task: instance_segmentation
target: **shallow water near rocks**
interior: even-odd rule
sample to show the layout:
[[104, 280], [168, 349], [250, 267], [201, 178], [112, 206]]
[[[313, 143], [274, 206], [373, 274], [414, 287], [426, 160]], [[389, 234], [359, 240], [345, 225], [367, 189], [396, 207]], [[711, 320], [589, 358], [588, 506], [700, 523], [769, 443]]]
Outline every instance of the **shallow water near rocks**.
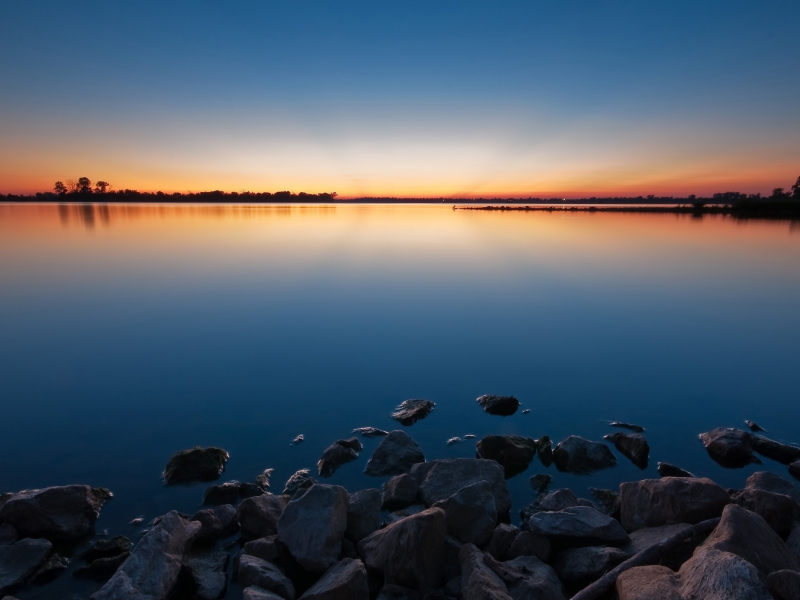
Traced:
[[[97, 530], [137, 537], [130, 520], [142, 516], [146, 522], [171, 509], [194, 513], [208, 484], [164, 487], [160, 475], [173, 452], [198, 445], [225, 447], [231, 457], [220, 480], [251, 480], [270, 467], [274, 492], [299, 468], [315, 469], [322, 450], [357, 427], [402, 428], [419, 443], [428, 459], [475, 455], [475, 441], [488, 434], [548, 435], [555, 443], [573, 433], [600, 442], [614, 419], [643, 426], [651, 448], [649, 467], [641, 471], [612, 447], [619, 466], [586, 476], [561, 473], [534, 460], [526, 471], [508, 481], [513, 498], [512, 521], [535, 496], [528, 479], [538, 472], [552, 475], [551, 489], [570, 487], [579, 496], [589, 497], [588, 487], [616, 488], [621, 481], [657, 476], [656, 461], [664, 460], [730, 487], [742, 487], [748, 474], [763, 469], [789, 477], [785, 466], [769, 460], [737, 470], [726, 470], [709, 459], [696, 435], [719, 426], [741, 427], [752, 418], [774, 439], [800, 444], [800, 380], [796, 376], [800, 333], [800, 229], [787, 222], [739, 221], [727, 217], [585, 213], [494, 213], [451, 210], [450, 206], [340, 205], [335, 206], [0, 205], [0, 492], [73, 483], [109, 487], [116, 496], [103, 508]], [[360, 457], [324, 480], [354, 491], [383, 484], [361, 472], [381, 437], [360, 438], [365, 447]], [[407, 428], [389, 418], [398, 403], [414, 397], [436, 402], [434, 412]], [[84, 595], [98, 586], [66, 575], [47, 587], [18, 592], [19, 599], [46, 597], [55, 590]], [[522, 404], [512, 417], [489, 416], [475, 401], [482, 394], [515, 395]]]

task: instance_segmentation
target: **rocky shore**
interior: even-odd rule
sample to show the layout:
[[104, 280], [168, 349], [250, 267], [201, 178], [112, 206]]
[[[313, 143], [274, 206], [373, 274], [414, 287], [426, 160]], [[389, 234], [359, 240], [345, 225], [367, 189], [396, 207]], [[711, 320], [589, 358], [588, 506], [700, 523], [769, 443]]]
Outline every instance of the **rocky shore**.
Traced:
[[[294, 473], [280, 493], [271, 493], [271, 468], [248, 482], [231, 481], [210, 485], [202, 495], [203, 509], [192, 515], [172, 511], [153, 520], [137, 543], [123, 536], [96, 536], [94, 528], [102, 507], [114, 496], [109, 490], [76, 484], [0, 495], [0, 598], [41, 590], [58, 577], [67, 576], [98, 582], [91, 600], [225, 599], [231, 579], [242, 588], [245, 600], [464, 600], [717, 599], [790, 600], [800, 598], [800, 488], [792, 480], [762, 470], [754, 473], [737, 489], [727, 489], [672, 465], [658, 463], [662, 478], [625, 482], [614, 490], [592, 489], [593, 499], [577, 497], [569, 488], [551, 489], [551, 477], [541, 472], [530, 478], [533, 502], [514, 508], [506, 480], [523, 472], [538, 455], [543, 466], [581, 474], [612, 467], [618, 462], [612, 448], [638, 466], [648, 463], [650, 450], [643, 427], [624, 423], [612, 424], [630, 431], [609, 434], [603, 443], [571, 435], [554, 446], [550, 439], [493, 434], [476, 441], [476, 458], [428, 459], [407, 431], [360, 428], [357, 434], [382, 439], [364, 468], [368, 476], [387, 477], [381, 486], [351, 492], [340, 486], [319, 483], [307, 468]], [[709, 457], [727, 467], [760, 462], [762, 457], [786, 464], [792, 475], [800, 473], [800, 449], [767, 438], [752, 431], [722, 428], [699, 435]], [[230, 456], [223, 448], [197, 448], [177, 452], [167, 463], [163, 476], [165, 484], [218, 480]], [[364, 450], [359, 438], [336, 440], [320, 456], [316, 477], [327, 477]], [[432, 402], [416, 400], [403, 403], [393, 415], [408, 426], [432, 412]], [[482, 396], [478, 403], [490, 414], [507, 414], [517, 409], [512, 397]], [[511, 525], [513, 511], [520, 516], [521, 527]]]

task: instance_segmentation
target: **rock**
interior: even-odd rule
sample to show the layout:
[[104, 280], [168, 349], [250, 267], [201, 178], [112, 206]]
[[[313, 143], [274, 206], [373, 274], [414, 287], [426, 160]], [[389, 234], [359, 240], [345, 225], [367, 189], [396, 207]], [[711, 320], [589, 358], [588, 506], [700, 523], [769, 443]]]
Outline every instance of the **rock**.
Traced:
[[681, 597], [687, 600], [770, 600], [770, 596], [763, 582], [759, 579], [758, 572], [754, 566], [736, 555], [711, 548], [700, 547], [695, 553], [692, 558], [683, 565], [679, 572], [681, 584]]
[[572, 593], [577, 592], [598, 579], [603, 575], [628, 558], [627, 554], [618, 548], [597, 546], [592, 546], [563, 550], [556, 555], [552, 566], [559, 578]]
[[[680, 523], [656, 527], [638, 529], [630, 534], [631, 542], [621, 548], [628, 556], [632, 556], [663, 540], [691, 527], [689, 524]], [[677, 571], [683, 563], [689, 559], [698, 545], [704, 540], [705, 536], [697, 536], [673, 548], [661, 556], [659, 564], [666, 566], [673, 570]]]
[[314, 479], [310, 475], [310, 471], [307, 469], [300, 469], [289, 478], [286, 483], [282, 494], [292, 496], [300, 489], [307, 489], [316, 483]]
[[550, 466], [553, 461], [553, 455], [552, 442], [548, 436], [543, 436], [536, 441], [536, 443], [540, 461], [544, 466]]
[[194, 583], [196, 600], [216, 600], [224, 597], [227, 586], [227, 578], [226, 571], [229, 560], [228, 552], [218, 548], [207, 554], [192, 557], [184, 561]]
[[596, 488], [590, 488], [590, 492], [598, 502], [600, 505], [601, 511], [615, 519], [619, 520], [621, 504], [619, 492], [613, 490]]
[[102, 488], [94, 488], [84, 485], [68, 485], [20, 492], [14, 495], [0, 507], [0, 520], [13, 526], [21, 537], [44, 538], [52, 540], [74, 540], [85, 536], [92, 532], [100, 510], [105, 502], [111, 495], [109, 491]]
[[648, 464], [650, 448], [645, 436], [637, 433], [633, 434], [627, 434], [618, 432], [613, 434], [607, 434], [604, 438], [614, 443], [617, 450], [631, 460], [635, 465], [641, 469], [645, 469]]
[[573, 435], [560, 442], [553, 451], [554, 462], [560, 471], [581, 474], [587, 474], [594, 471], [616, 466], [616, 459], [606, 445]]
[[357, 433], [365, 437], [379, 437], [383, 436], [388, 435], [388, 432], [372, 427], [361, 427], [353, 430], [353, 433]]
[[447, 447], [448, 446], [463, 442], [462, 438], [455, 436], [457, 437], [453, 437], [449, 438], [446, 442]]
[[627, 543], [631, 540], [617, 521], [595, 509], [590, 507], [578, 506], [555, 512], [540, 512], [533, 515], [530, 520], [529, 526], [532, 533], [543, 535], [561, 547], [597, 545], [603, 544], [612, 545], [622, 545]]
[[483, 555], [477, 547], [472, 544], [464, 544], [460, 550], [461, 580], [461, 591], [464, 600], [512, 600], [505, 583], [497, 574], [484, 563]]
[[496, 559], [501, 562], [510, 558], [509, 553], [511, 547], [520, 531], [515, 527], [501, 522], [493, 531], [489, 540], [484, 549], [484, 552], [490, 554]]
[[444, 591], [446, 595], [452, 598], [461, 597], [461, 576], [459, 575], [447, 581], [444, 587]]
[[680, 593], [680, 580], [676, 573], [664, 566], [658, 565], [633, 567], [619, 575], [616, 581], [616, 590], [620, 600], [682, 600]]
[[792, 531], [786, 541], [787, 547], [798, 560], [800, 560], [800, 525], [797, 525]]
[[609, 426], [623, 428], [631, 430], [637, 433], [642, 433], [646, 430], [641, 426], [634, 424], [616, 421], [609, 422]]
[[412, 590], [405, 587], [391, 584], [387, 584], [382, 586], [376, 600], [423, 600], [423, 592], [416, 590]]
[[476, 399], [478, 403], [488, 414], [503, 416], [509, 416], [515, 413], [519, 406], [519, 402], [514, 396], [483, 395]]
[[504, 477], [504, 469], [497, 463], [489, 460], [460, 458], [431, 461], [414, 465], [409, 473], [420, 486], [420, 496], [426, 506], [431, 506], [436, 502], [450, 497], [464, 487], [480, 481], [486, 481], [490, 484], [495, 500], [495, 504], [498, 515], [504, 514], [510, 510], [512, 503], [507, 484]]
[[790, 474], [794, 477], [798, 479], [800, 479], [800, 461], [796, 461], [789, 465], [788, 469]]
[[538, 474], [530, 477], [530, 482], [531, 486], [537, 495], [541, 495], [545, 493], [547, 488], [552, 480], [552, 476], [545, 474]]
[[14, 543], [19, 540], [19, 535], [16, 529], [9, 523], [0, 523], [0, 545], [9, 545]]
[[420, 447], [411, 437], [401, 430], [394, 430], [383, 438], [366, 465], [365, 474], [372, 476], [397, 475], [408, 472], [414, 464], [424, 462], [425, 458]]
[[537, 444], [534, 439], [513, 435], [488, 435], [477, 442], [477, 451], [479, 457], [496, 461], [505, 468], [505, 477], [509, 478], [525, 470], [537, 452]]
[[278, 534], [298, 563], [305, 569], [311, 572], [323, 572], [337, 562], [342, 548], [342, 541], [347, 524], [349, 496], [344, 487], [319, 484], [315, 484], [300, 497], [292, 500], [286, 506], [277, 524]]
[[102, 588], [91, 596], [92, 600], [164, 600], [169, 597], [176, 585], [182, 568], [183, 557], [202, 527], [200, 523], [189, 521], [182, 518], [177, 511], [170, 511], [136, 544], [131, 554]]
[[491, 560], [488, 556], [484, 554], [484, 560], [507, 585], [509, 594], [514, 600], [564, 600], [567, 596], [566, 590], [553, 569], [548, 565], [532, 556], [521, 557], [502, 563], [497, 563]]
[[452, 535], [447, 535], [445, 539], [445, 555], [442, 580], [447, 581], [461, 574], [461, 569], [459, 556], [461, 548], [464, 544]]
[[269, 536], [250, 541], [245, 543], [242, 549], [242, 554], [254, 556], [278, 565], [281, 553], [278, 547], [278, 543], [279, 535], [275, 535]]
[[14, 592], [45, 563], [52, 550], [52, 545], [48, 540], [24, 538], [11, 545], [0, 546], [0, 596]]
[[770, 527], [762, 517], [735, 504], [730, 504], [724, 509], [720, 523], [700, 548], [711, 548], [735, 554], [755, 566], [764, 578], [773, 571], [785, 569], [800, 570], [800, 563], [777, 534]]
[[408, 517], [423, 512], [427, 507], [422, 504], [414, 504], [402, 510], [391, 512], [380, 526], [384, 528], [390, 525]]
[[244, 500], [237, 509], [237, 518], [241, 528], [242, 537], [246, 539], [255, 539], [276, 534], [278, 521], [288, 502], [288, 498], [267, 493], [263, 495]]
[[37, 585], [43, 585], [52, 581], [64, 572], [68, 567], [69, 563], [68, 559], [57, 554], [52, 554], [39, 568], [30, 579], [30, 583]]
[[372, 488], [359, 491], [351, 494], [347, 516], [347, 523], [345, 534], [346, 538], [356, 543], [379, 528], [381, 523], [380, 517], [381, 507], [381, 492], [377, 489]]
[[300, 597], [304, 600], [369, 600], [369, 590], [366, 569], [360, 560], [346, 558], [333, 566], [309, 589]]
[[99, 558], [96, 559], [84, 566], [80, 567], [73, 572], [73, 576], [77, 578], [90, 579], [99, 582], [105, 582], [109, 580], [126, 560], [130, 556], [130, 552], [124, 552], [119, 555]]
[[358, 552], [367, 568], [382, 572], [386, 583], [400, 585], [415, 589], [438, 588], [442, 583], [442, 570], [445, 558], [446, 518], [444, 511], [438, 508], [432, 508], [415, 515], [410, 516], [373, 533], [359, 542], [357, 546]]
[[703, 478], [684, 478], [668, 477], [660, 479], [649, 479], [620, 484], [621, 522], [626, 531], [631, 532], [644, 527], [655, 527], [678, 523], [696, 524], [701, 521], [719, 516], [730, 500], [726, 491], [711, 480]]
[[800, 505], [793, 499], [786, 495], [753, 488], [749, 488], [734, 492], [731, 496], [732, 502], [761, 516], [782, 539], [787, 539], [796, 521], [800, 519]]
[[465, 543], [472, 543], [481, 546], [488, 541], [492, 534], [497, 520], [497, 510], [491, 486], [486, 480], [467, 485], [449, 498], [435, 502], [432, 507], [441, 508], [445, 512], [447, 520], [447, 531]]
[[331, 475], [342, 465], [358, 458], [360, 452], [364, 447], [357, 438], [351, 438], [346, 440], [338, 440], [326, 448], [317, 465], [320, 476], [327, 477]]
[[419, 399], [410, 399], [402, 402], [395, 410], [391, 417], [405, 426], [409, 426], [428, 415], [435, 407], [435, 403], [427, 400]]
[[0, 507], [8, 500], [12, 497], [13, 497], [14, 493], [12, 492], [2, 492], [4, 493], [0, 493]]
[[796, 600], [800, 599], [800, 573], [788, 570], [781, 570], [772, 572], [767, 578], [768, 590], [776, 600]]
[[256, 477], [256, 483], [262, 490], [267, 491], [270, 489], [270, 480], [274, 469], [268, 468]]
[[591, 501], [577, 498], [573, 492], [567, 488], [564, 488], [554, 491], [544, 496], [538, 504], [539, 511], [558, 511], [577, 506], [588, 506], [592, 508], [598, 508]]
[[104, 539], [98, 540], [86, 551], [82, 554], [82, 558], [88, 563], [101, 558], [107, 558], [130, 552], [132, 546], [130, 541], [127, 537], [119, 535], [109, 539]]
[[165, 468], [163, 475], [164, 480], [167, 485], [195, 482], [210, 481], [219, 477], [223, 471], [229, 455], [224, 449], [213, 447], [202, 448], [198, 447], [178, 452], [171, 457]]
[[753, 435], [751, 442], [753, 450], [766, 457], [781, 463], [788, 465], [796, 461], [800, 460], [800, 448], [798, 447], [785, 444], [757, 435]]
[[202, 527], [196, 539], [215, 540], [232, 535], [239, 530], [237, 511], [233, 506], [227, 504], [215, 508], [202, 510], [192, 516], [190, 520], [200, 522]]
[[382, 504], [382, 508], [392, 511], [404, 508], [416, 502], [420, 489], [415, 479], [406, 473], [392, 477], [383, 484]]
[[261, 485], [254, 483], [246, 482], [242, 482], [239, 490], [240, 498], [245, 499], [252, 497], [263, 495], [265, 493], [265, 489]]
[[282, 600], [282, 597], [269, 591], [263, 589], [257, 586], [251, 586], [243, 590], [243, 600]]
[[750, 433], [735, 428], [718, 428], [699, 436], [710, 457], [723, 467], [730, 468], [740, 468], [748, 464], [762, 462], [753, 454], [752, 437]]
[[657, 468], [658, 472], [661, 477], [694, 477], [694, 475], [687, 471], [669, 463], [663, 462], [658, 462]]
[[233, 504], [239, 501], [241, 483], [237, 481], [230, 481], [220, 484], [211, 486], [206, 489], [203, 495], [202, 505], [216, 505]]
[[295, 588], [291, 581], [282, 573], [278, 567], [266, 561], [251, 555], [242, 555], [239, 560], [238, 575], [238, 582], [245, 588], [254, 586], [273, 593], [286, 600], [294, 600], [295, 594]]
[[291, 440], [290, 445], [297, 445], [303, 442], [305, 438], [303, 434], [300, 434]]
[[788, 496], [800, 503], [800, 488], [790, 481], [770, 472], [761, 471], [753, 473], [747, 480], [744, 488], [750, 488], [759, 489]]
[[508, 557], [512, 559], [524, 556], [533, 556], [540, 560], [547, 561], [551, 551], [551, 542], [547, 537], [527, 531], [522, 531], [517, 535], [508, 552]]
[[766, 431], [756, 423], [750, 420], [744, 420], [745, 424], [749, 427], [751, 431], [756, 432]]

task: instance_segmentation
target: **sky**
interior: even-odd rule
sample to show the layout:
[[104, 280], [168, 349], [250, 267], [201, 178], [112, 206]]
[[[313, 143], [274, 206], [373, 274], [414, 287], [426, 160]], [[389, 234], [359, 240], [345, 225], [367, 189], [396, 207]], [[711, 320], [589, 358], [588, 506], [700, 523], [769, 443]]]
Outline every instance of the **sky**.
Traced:
[[800, 50], [797, 31], [800, 4], [797, 0], [660, 2], [622, 1], [428, 1], [423, 2], [241, 1], [134, 2], [3, 0], [0, 11], [0, 193], [28, 193], [50, 190], [55, 181], [84, 176], [111, 182], [114, 189], [338, 192], [341, 197], [378, 196], [453, 197], [564, 197], [708, 194], [728, 190], [768, 193], [775, 187], [790, 187], [800, 174]]

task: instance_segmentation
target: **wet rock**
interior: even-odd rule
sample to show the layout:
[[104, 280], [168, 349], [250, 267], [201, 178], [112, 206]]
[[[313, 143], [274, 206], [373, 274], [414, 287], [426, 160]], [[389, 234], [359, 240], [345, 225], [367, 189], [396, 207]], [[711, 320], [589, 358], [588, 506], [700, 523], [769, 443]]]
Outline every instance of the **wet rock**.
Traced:
[[543, 436], [535, 441], [536, 443], [540, 461], [544, 466], [550, 466], [553, 461], [553, 455], [552, 442], [548, 436]]
[[295, 588], [291, 581], [282, 573], [278, 567], [266, 561], [251, 555], [242, 555], [239, 561], [238, 574], [238, 582], [245, 588], [252, 586], [271, 592], [286, 600], [295, 600]]
[[681, 583], [681, 597], [685, 599], [710, 600], [769, 600], [770, 596], [755, 567], [735, 554], [714, 549], [701, 547], [695, 553], [693, 557], [682, 566], [679, 572]]
[[800, 479], [800, 461], [796, 461], [789, 465], [788, 469], [790, 474], [794, 477], [798, 479]]
[[384, 528], [390, 525], [408, 517], [423, 512], [427, 507], [422, 504], [415, 504], [401, 510], [392, 512], [385, 519], [381, 526]]
[[515, 413], [519, 406], [519, 402], [514, 396], [483, 395], [476, 399], [478, 403], [488, 414], [502, 416], [509, 416]]
[[641, 426], [634, 424], [616, 421], [612, 421], [609, 425], [613, 427], [616, 427], [628, 429], [637, 433], [642, 433], [646, 430]]
[[730, 468], [740, 468], [748, 464], [762, 462], [753, 454], [752, 437], [750, 433], [735, 428], [718, 428], [699, 436], [710, 457], [723, 467]]
[[680, 580], [676, 573], [664, 566], [658, 565], [652, 565], [632, 568], [620, 574], [616, 582], [616, 589], [619, 600], [682, 600], [680, 593]]
[[84, 579], [90, 579], [99, 582], [106, 582], [111, 578], [130, 555], [130, 552], [122, 552], [121, 554], [105, 557], [95, 559], [86, 565], [80, 567], [73, 572], [73, 577]]
[[548, 487], [552, 480], [552, 476], [545, 474], [538, 474], [530, 477], [530, 482], [531, 486], [537, 495], [541, 495], [545, 493]]
[[[630, 534], [631, 542], [621, 548], [629, 557], [639, 553], [667, 538], [677, 534], [692, 526], [688, 524], [682, 523], [657, 527], [640, 529]], [[679, 545], [661, 556], [659, 563], [677, 571], [683, 563], [689, 559], [698, 545], [704, 540], [705, 536], [698, 536]]]
[[781, 463], [788, 465], [796, 461], [800, 460], [800, 447], [793, 446], [785, 444], [757, 435], [753, 435], [751, 442], [753, 450], [766, 457]]
[[568, 488], [564, 488], [554, 491], [544, 496], [538, 504], [538, 510], [543, 511], [558, 511], [577, 506], [586, 506], [597, 509], [596, 505], [588, 500], [576, 497], [574, 493]]
[[287, 504], [277, 524], [278, 534], [299, 564], [310, 572], [323, 572], [336, 563], [341, 552], [342, 541], [347, 524], [349, 496], [344, 487], [319, 484], [315, 484], [300, 497], [293, 500]]
[[39, 568], [30, 579], [30, 583], [37, 585], [43, 585], [52, 581], [62, 574], [68, 567], [70, 561], [66, 558], [57, 554], [52, 554]]
[[384, 437], [369, 460], [364, 471], [369, 476], [397, 475], [408, 472], [414, 464], [424, 462], [425, 458], [419, 445], [409, 436], [401, 430], [394, 430]]
[[433, 507], [442, 509], [446, 515], [448, 532], [465, 543], [474, 543], [481, 546], [488, 541], [492, 534], [497, 520], [497, 510], [491, 486], [487, 481], [480, 481], [463, 488], [449, 498], [435, 502]]
[[525, 409], [520, 413], [524, 415], [526, 414], [529, 414], [531, 411], [531, 409]]
[[791, 552], [783, 541], [770, 527], [762, 517], [735, 504], [725, 506], [720, 523], [700, 548], [711, 548], [732, 553], [751, 563], [765, 577], [774, 571], [783, 569], [800, 570], [800, 562]]
[[788, 570], [780, 570], [772, 573], [767, 577], [767, 583], [769, 591], [775, 600], [795, 600], [800, 599], [800, 573]]
[[540, 512], [533, 515], [530, 520], [529, 526], [532, 533], [545, 536], [561, 547], [597, 545], [622, 545], [627, 543], [631, 540], [617, 521], [595, 509], [590, 507], [578, 506], [555, 512]]
[[215, 508], [202, 510], [192, 516], [190, 520], [201, 523], [202, 527], [200, 531], [197, 535], [197, 539], [210, 540], [217, 540], [234, 534], [239, 530], [239, 526], [237, 512], [231, 505], [227, 504]]
[[380, 490], [372, 488], [359, 491], [351, 494], [347, 516], [347, 524], [345, 532], [345, 537], [355, 543], [377, 530], [380, 526], [381, 499], [382, 499]]
[[461, 591], [464, 600], [511, 600], [507, 587], [501, 578], [484, 563], [483, 554], [474, 544], [464, 544], [460, 550], [461, 580]]
[[465, 434], [464, 437], [464, 439], [474, 439], [476, 436], [473, 434]]
[[270, 483], [271, 477], [274, 471], [275, 470], [271, 468], [267, 468], [260, 474], [256, 478], [256, 483], [262, 490], [267, 491], [270, 489]]
[[289, 478], [286, 483], [282, 494], [292, 496], [300, 489], [307, 489], [316, 483], [308, 469], [300, 469]]
[[48, 540], [24, 538], [11, 545], [0, 546], [0, 596], [13, 592], [22, 586], [26, 580], [34, 574], [46, 561], [52, 550], [52, 545]]
[[87, 551], [82, 554], [82, 558], [88, 563], [101, 558], [107, 558], [130, 552], [132, 546], [130, 541], [127, 537], [119, 535], [108, 539], [97, 540]]
[[507, 484], [504, 477], [504, 470], [498, 463], [489, 460], [462, 458], [456, 458], [431, 461], [414, 465], [409, 474], [413, 477], [420, 487], [420, 497], [426, 506], [431, 506], [437, 501], [447, 499], [464, 487], [480, 481], [486, 481], [490, 484], [495, 501], [497, 513], [501, 515], [509, 511], [512, 503]]
[[747, 480], [744, 488], [751, 489], [749, 488], [758, 489], [788, 496], [800, 503], [800, 488], [792, 482], [773, 473], [761, 471], [753, 473]]
[[237, 481], [231, 481], [220, 484], [211, 486], [206, 489], [203, 495], [202, 505], [214, 505], [235, 504], [240, 498], [240, 491], [241, 483]]
[[488, 435], [477, 442], [477, 451], [480, 458], [494, 460], [504, 467], [506, 478], [511, 477], [525, 470], [537, 452], [537, 444], [534, 439], [513, 435]]
[[105, 502], [111, 495], [108, 490], [81, 485], [70, 485], [23, 491], [13, 495], [0, 508], [0, 520], [13, 526], [21, 537], [44, 538], [52, 540], [74, 540], [85, 536], [92, 532], [100, 510]]
[[709, 479], [703, 478], [684, 478], [669, 477], [660, 479], [649, 479], [620, 484], [621, 522], [626, 531], [631, 532], [644, 527], [655, 527], [678, 523], [686, 523], [695, 524], [707, 519], [719, 516], [726, 505], [730, 502], [730, 498], [725, 490]]
[[342, 465], [357, 459], [363, 446], [357, 438], [351, 438], [346, 440], [338, 440], [325, 449], [322, 456], [318, 462], [318, 471], [320, 476], [327, 477], [331, 475]]
[[446, 441], [446, 445], [448, 446], [463, 442], [465, 440], [463, 440], [459, 437], [451, 437]]
[[412, 399], [403, 401], [390, 416], [405, 426], [409, 426], [428, 415], [435, 407], [435, 403], [427, 400], [419, 399]]
[[255, 539], [276, 534], [278, 521], [288, 502], [288, 498], [267, 493], [263, 495], [244, 500], [237, 509], [237, 519], [241, 527], [242, 537], [246, 539]]
[[558, 470], [578, 474], [587, 474], [594, 471], [616, 466], [616, 459], [606, 445], [573, 435], [560, 442], [553, 451], [554, 461]]
[[226, 571], [229, 560], [229, 554], [220, 548], [203, 555], [190, 557], [184, 562], [194, 583], [196, 600], [216, 600], [224, 597], [227, 587], [227, 578]]
[[591, 546], [564, 550], [558, 553], [553, 562], [553, 567], [559, 578], [572, 593], [577, 592], [598, 579], [603, 575], [628, 558], [627, 554], [618, 548], [611, 547]]
[[511, 546], [519, 533], [519, 531], [516, 527], [503, 523], [495, 527], [488, 542], [484, 548], [484, 552], [492, 555], [497, 560], [501, 562], [510, 558], [509, 553]]
[[400, 585], [415, 589], [438, 588], [442, 583], [442, 570], [445, 558], [446, 518], [444, 511], [437, 508], [432, 508], [401, 520], [373, 533], [359, 542], [357, 546], [359, 553], [368, 569], [380, 571], [383, 575], [386, 583]]
[[533, 556], [542, 561], [546, 561], [551, 553], [551, 542], [547, 537], [527, 531], [522, 531], [515, 538], [509, 550], [508, 554], [509, 560], [523, 556]]
[[666, 462], [658, 462], [657, 469], [658, 472], [661, 477], [694, 477], [693, 474], [681, 468]]
[[620, 453], [630, 459], [632, 463], [641, 469], [645, 469], [648, 464], [650, 448], [645, 436], [641, 434], [627, 434], [618, 432], [613, 434], [609, 434], [603, 437], [612, 442]]
[[304, 436], [303, 434], [299, 434], [291, 441], [290, 445], [297, 445], [303, 442], [304, 440]]
[[509, 594], [514, 600], [564, 600], [567, 596], [566, 590], [553, 569], [548, 565], [532, 556], [521, 557], [502, 563], [493, 562], [485, 555], [484, 560], [504, 582], [507, 586]]
[[382, 503], [382, 508], [392, 511], [404, 508], [416, 502], [420, 489], [415, 479], [406, 473], [395, 476], [386, 481], [383, 486]]
[[91, 596], [92, 600], [116, 600], [140, 598], [150, 600], [164, 600], [169, 597], [175, 587], [182, 569], [183, 556], [201, 529], [201, 524], [183, 519], [175, 510], [163, 517], [137, 544], [128, 558], [101, 589]]
[[388, 435], [388, 432], [372, 427], [361, 427], [353, 430], [353, 432], [361, 435], [365, 437], [380, 437]]
[[621, 503], [620, 498], [620, 493], [614, 490], [595, 488], [590, 488], [590, 492], [599, 503], [601, 511], [615, 519], [619, 520]]
[[763, 428], [756, 423], [750, 420], [744, 420], [745, 424], [749, 427], [751, 431], [756, 432], [761, 432], [765, 431]]
[[257, 586], [251, 586], [243, 590], [243, 600], [283, 600], [282, 597], [269, 591], [263, 589]]
[[213, 447], [198, 447], [178, 452], [171, 457], [165, 468], [163, 475], [164, 480], [167, 485], [196, 482], [209, 481], [219, 478], [230, 456], [224, 449]]
[[361, 561], [356, 559], [344, 559], [333, 566], [309, 589], [300, 597], [304, 600], [369, 600], [369, 590], [366, 569]]
[[265, 494], [265, 489], [259, 485], [255, 483], [246, 482], [242, 482], [239, 489], [240, 497], [243, 499], [245, 499]]
[[782, 539], [787, 539], [796, 521], [800, 519], [800, 506], [795, 500], [783, 494], [778, 494], [755, 488], [749, 488], [731, 493], [731, 498], [734, 503], [761, 516]]

